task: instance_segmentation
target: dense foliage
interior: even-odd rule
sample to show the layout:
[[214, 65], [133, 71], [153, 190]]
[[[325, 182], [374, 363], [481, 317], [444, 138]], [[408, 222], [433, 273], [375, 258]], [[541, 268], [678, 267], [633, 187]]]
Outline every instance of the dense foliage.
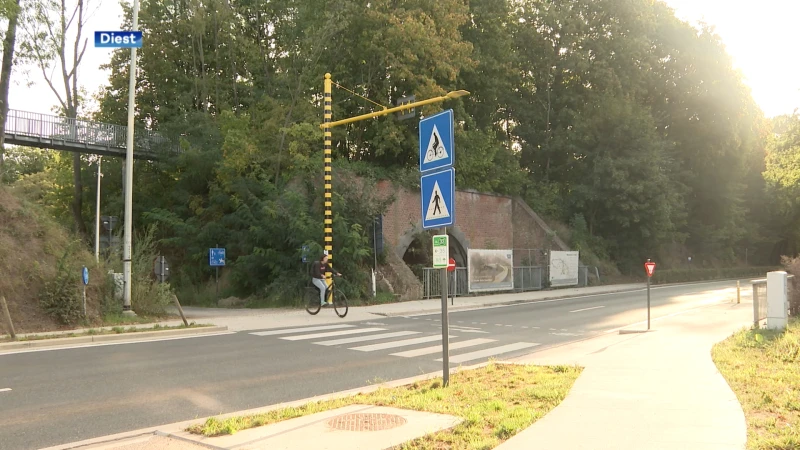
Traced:
[[[424, 115], [449, 107], [456, 111], [457, 183], [460, 187], [522, 196], [539, 214], [574, 226], [582, 244], [615, 261], [625, 272], [650, 257], [677, 268], [691, 255], [696, 266], [734, 265], [748, 256], [750, 263], [774, 264], [782, 250], [797, 251], [799, 237], [785, 231], [800, 219], [797, 199], [798, 117], [784, 120], [781, 133], [773, 137], [765, 166], [766, 144], [770, 128], [713, 30], [681, 22], [663, 2], [648, 0], [436, 0], [275, 0], [142, 0], [138, 23], [145, 36], [137, 74], [137, 124], [181, 137], [186, 152], [176, 160], [136, 164], [136, 227], [159, 222], [159, 235], [176, 268], [176, 282], [197, 282], [211, 277], [206, 250], [216, 244], [228, 248], [230, 285], [241, 295], [292, 285], [302, 271], [299, 248], [304, 244], [321, 245], [321, 85], [327, 71], [339, 85], [386, 106], [409, 94], [421, 100], [459, 88], [472, 92], [470, 96], [417, 110]], [[387, 116], [334, 129], [335, 184], [335, 263], [341, 272], [364, 273], [355, 269], [371, 260], [371, 220], [383, 207], [369, 192], [370, 176], [362, 187], [346, 174], [367, 174], [407, 181], [417, 158], [417, 120], [399, 121]], [[100, 94], [97, 121], [126, 122], [129, 51], [119, 51], [113, 55], [109, 84]], [[69, 165], [57, 158], [47, 162], [55, 192], [46, 194], [67, 215]], [[105, 161], [103, 203], [108, 211], [121, 211], [120, 161]], [[342, 89], [334, 90], [334, 119], [375, 111], [376, 106]], [[779, 202], [764, 201], [770, 188], [779, 194]], [[84, 170], [84, 184], [92, 186], [93, 170]], [[84, 205], [87, 218], [93, 201]]]

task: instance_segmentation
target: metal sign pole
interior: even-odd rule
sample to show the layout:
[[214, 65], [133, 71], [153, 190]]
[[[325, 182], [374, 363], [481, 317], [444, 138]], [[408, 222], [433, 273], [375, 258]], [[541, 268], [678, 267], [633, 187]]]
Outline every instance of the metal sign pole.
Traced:
[[[449, 386], [449, 338], [448, 307], [447, 303], [448, 291], [448, 276], [447, 267], [441, 269], [441, 293], [442, 315], [441, 321], [442, 325], [443, 377], [443, 387]], [[446, 227], [441, 228], [441, 235], [446, 235]]]
[[454, 298], [457, 292], [458, 288], [457, 271], [457, 266], [456, 269], [453, 271], [454, 275], [454, 288], [453, 293], [451, 296], [451, 305], [455, 304], [454, 303]]
[[647, 329], [650, 330], [650, 284], [651, 286], [650, 279], [651, 278], [648, 274], [647, 283]]
[[657, 265], [648, 258], [645, 264], [645, 270], [647, 278], [647, 330], [650, 331], [651, 319], [651, 298], [650, 294], [651, 278]]

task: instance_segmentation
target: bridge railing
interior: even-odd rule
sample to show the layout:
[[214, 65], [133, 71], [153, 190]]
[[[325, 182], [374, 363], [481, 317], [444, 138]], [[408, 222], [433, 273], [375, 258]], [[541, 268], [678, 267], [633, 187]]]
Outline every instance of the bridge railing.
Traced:
[[[127, 126], [96, 122], [17, 110], [9, 110], [6, 122], [6, 133], [35, 138], [51, 139], [83, 145], [88, 145], [119, 149], [126, 149]], [[159, 152], [179, 152], [181, 147], [155, 131], [143, 129], [136, 129], [134, 139], [134, 150], [154, 153]]]

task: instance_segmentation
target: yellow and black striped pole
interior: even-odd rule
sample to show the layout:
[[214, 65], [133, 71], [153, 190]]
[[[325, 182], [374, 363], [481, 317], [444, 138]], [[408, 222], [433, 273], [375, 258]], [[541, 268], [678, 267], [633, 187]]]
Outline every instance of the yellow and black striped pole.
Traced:
[[[329, 258], [329, 264], [333, 260], [332, 249], [333, 238], [332, 221], [332, 136], [330, 123], [332, 119], [332, 87], [331, 74], [326, 72], [324, 83], [324, 118], [323, 122], [324, 142], [324, 204], [325, 208], [324, 219], [324, 231], [325, 249]], [[331, 284], [331, 273], [326, 273], [326, 282], [329, 287]]]

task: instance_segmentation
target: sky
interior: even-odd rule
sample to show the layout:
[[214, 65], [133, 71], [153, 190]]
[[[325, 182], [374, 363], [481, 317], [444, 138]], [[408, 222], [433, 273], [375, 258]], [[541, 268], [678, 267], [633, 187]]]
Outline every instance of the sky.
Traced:
[[[691, 23], [696, 23], [701, 20], [715, 27], [727, 49], [733, 58], [735, 67], [743, 73], [745, 83], [752, 89], [752, 95], [767, 117], [791, 113], [800, 106], [800, 58], [792, 47], [798, 42], [795, 21], [800, 15], [800, 0], [695, 0], [662, 0], [675, 9], [678, 17]], [[79, 72], [79, 83], [92, 95], [108, 81], [108, 72], [99, 69], [100, 65], [110, 60], [112, 50], [93, 48], [93, 31], [117, 31], [122, 21], [122, 9], [118, 0], [89, 0], [93, 13], [86, 26], [90, 41]], [[15, 72], [9, 100], [9, 108], [42, 113], [51, 113], [58, 100], [45, 82], [41, 72], [36, 67], [18, 67]], [[28, 82], [33, 82], [33, 86], [27, 87]], [[25, 69], [29, 69], [29, 75], [25, 75]], [[120, 0], [126, 3], [130, 0]]]

